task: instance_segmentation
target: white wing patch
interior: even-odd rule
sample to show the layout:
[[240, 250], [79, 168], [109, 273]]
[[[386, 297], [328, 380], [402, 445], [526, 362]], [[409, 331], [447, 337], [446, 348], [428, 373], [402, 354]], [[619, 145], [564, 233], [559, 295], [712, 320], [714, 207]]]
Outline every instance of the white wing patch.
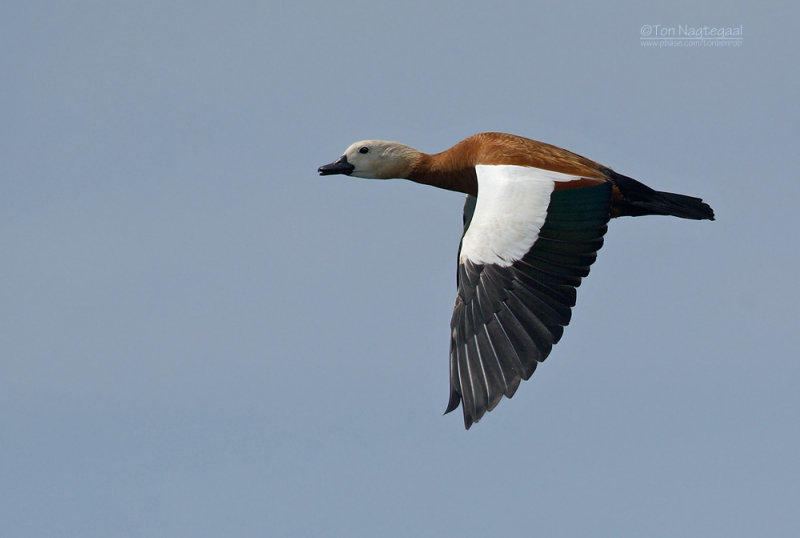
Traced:
[[512, 165], [475, 165], [478, 183], [478, 196], [473, 218], [463, 239], [459, 263], [467, 260], [479, 264], [495, 264], [506, 268], [524, 256], [534, 244], [545, 221], [551, 194], [557, 182], [580, 180], [582, 177], [531, 167]]

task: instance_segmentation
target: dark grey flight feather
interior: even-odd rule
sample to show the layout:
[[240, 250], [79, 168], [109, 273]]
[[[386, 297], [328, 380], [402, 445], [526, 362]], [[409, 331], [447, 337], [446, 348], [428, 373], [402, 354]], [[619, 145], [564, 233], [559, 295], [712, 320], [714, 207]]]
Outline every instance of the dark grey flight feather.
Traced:
[[[491, 264], [459, 263], [457, 274], [458, 293], [451, 323], [450, 376], [451, 391], [446, 413], [455, 410], [461, 402], [466, 429], [496, 406], [503, 396], [512, 397], [520, 382], [529, 378], [559, 340], [571, 317], [571, 308], [575, 305], [576, 289], [594, 261], [603, 241], [611, 211], [612, 184], [605, 183], [596, 186], [559, 190], [552, 193], [545, 222], [536, 241], [525, 256], [508, 267]], [[475, 197], [467, 196], [464, 209], [464, 234], [469, 227], [475, 208]]]

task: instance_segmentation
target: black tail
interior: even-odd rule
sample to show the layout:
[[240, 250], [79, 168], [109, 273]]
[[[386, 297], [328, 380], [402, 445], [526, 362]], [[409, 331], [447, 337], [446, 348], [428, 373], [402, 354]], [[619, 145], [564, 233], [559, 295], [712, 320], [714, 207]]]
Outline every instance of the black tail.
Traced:
[[614, 198], [612, 212], [614, 216], [670, 215], [682, 218], [700, 220], [714, 220], [714, 210], [699, 198], [679, 194], [657, 191], [633, 179], [608, 169], [608, 174], [614, 186], [616, 186], [621, 196]]

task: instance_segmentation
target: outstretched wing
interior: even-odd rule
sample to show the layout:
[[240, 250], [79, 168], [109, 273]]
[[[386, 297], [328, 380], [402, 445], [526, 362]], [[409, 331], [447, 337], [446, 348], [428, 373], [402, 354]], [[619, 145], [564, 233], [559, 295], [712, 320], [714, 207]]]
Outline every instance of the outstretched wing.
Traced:
[[462, 403], [466, 429], [496, 406], [503, 396], [512, 397], [521, 380], [528, 379], [558, 341], [570, 319], [578, 287], [602, 245], [610, 214], [612, 186], [604, 180], [578, 177], [535, 168], [512, 165], [478, 165], [476, 169], [479, 187], [477, 204], [468, 196], [464, 216], [465, 232], [460, 246], [457, 278], [458, 292], [451, 324], [450, 375], [450, 397], [446, 412], [454, 410]]

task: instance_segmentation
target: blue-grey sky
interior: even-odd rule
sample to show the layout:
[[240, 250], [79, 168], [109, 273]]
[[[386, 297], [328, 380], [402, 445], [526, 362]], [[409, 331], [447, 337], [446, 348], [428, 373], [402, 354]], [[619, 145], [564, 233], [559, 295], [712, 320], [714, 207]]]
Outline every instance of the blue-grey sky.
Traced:
[[[798, 103], [797, 4], [683, 1], [655, 6], [627, 0], [621, 3], [429, 2], [78, 2], [4, 2], [0, 14], [0, 535], [12, 537], [411, 536], [796, 536], [800, 528], [798, 329], [797, 148]], [[455, 294], [455, 264], [463, 196], [397, 180], [384, 182], [315, 174], [355, 139], [384, 137], [435, 153], [478, 131], [508, 131], [566, 147], [659, 189], [704, 197], [718, 213], [715, 223], [656, 217], [614, 220], [591, 274], [579, 289], [578, 304], [563, 339], [529, 382], [466, 433], [459, 412], [447, 415], [449, 321]], [[743, 27], [741, 47], [643, 47], [643, 26]]]

